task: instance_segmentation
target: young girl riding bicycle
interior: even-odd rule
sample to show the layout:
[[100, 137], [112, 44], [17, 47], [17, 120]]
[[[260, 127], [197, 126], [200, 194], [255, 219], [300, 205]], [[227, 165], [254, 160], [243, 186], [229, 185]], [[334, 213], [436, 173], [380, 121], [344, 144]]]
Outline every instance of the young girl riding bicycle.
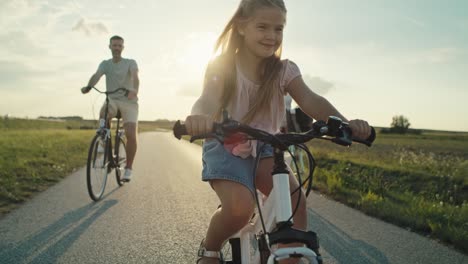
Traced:
[[[210, 63], [205, 74], [204, 88], [202, 94], [193, 106], [191, 113], [184, 122], [188, 132], [191, 136], [210, 133], [214, 121], [222, 121], [222, 111], [226, 109], [231, 118], [259, 129], [272, 133], [278, 132], [285, 112], [283, 96], [289, 93], [305, 113], [318, 120], [327, 120], [328, 116], [337, 116], [344, 121], [348, 120], [336, 110], [332, 104], [309, 89], [302, 79], [298, 66], [293, 61], [280, 59], [284, 28], [286, 23], [286, 8], [283, 0], [242, 0], [237, 10], [218, 39], [216, 49], [222, 53]], [[205, 238], [202, 244], [204, 254], [198, 258], [197, 263], [201, 264], [212, 263], [219, 263], [219, 251], [224, 241], [244, 227], [254, 213], [254, 179], [256, 188], [267, 196], [272, 188], [272, 147], [266, 146], [260, 149], [255, 142], [235, 138], [226, 139], [224, 145], [213, 139], [205, 141], [203, 147], [203, 164], [202, 179], [209, 182], [219, 198], [222, 206], [214, 212]], [[295, 207], [300, 194], [300, 204], [294, 219], [294, 227], [303, 230], [307, 227], [306, 199], [303, 193], [296, 192], [292, 197], [292, 203]], [[365, 140], [370, 134], [370, 128], [367, 122], [358, 119], [349, 121], [354, 137]], [[292, 191], [299, 186], [296, 180], [290, 173], [290, 186]], [[255, 175], [252, 175], [257, 154], [261, 158]], [[293, 259], [279, 263], [295, 263]]]

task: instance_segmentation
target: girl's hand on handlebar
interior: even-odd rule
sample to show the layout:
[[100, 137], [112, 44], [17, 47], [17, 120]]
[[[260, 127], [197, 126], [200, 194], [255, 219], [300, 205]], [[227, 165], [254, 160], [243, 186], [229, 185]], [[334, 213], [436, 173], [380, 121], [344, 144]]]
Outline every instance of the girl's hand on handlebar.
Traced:
[[349, 127], [351, 128], [352, 132], [352, 136], [357, 139], [364, 140], [368, 139], [371, 134], [371, 128], [367, 122], [367, 121], [356, 119], [354, 120], [349, 121]]
[[191, 115], [186, 118], [185, 122], [185, 126], [188, 134], [192, 136], [194, 136], [206, 134], [211, 133], [213, 128], [213, 121], [212, 117], [205, 115]]

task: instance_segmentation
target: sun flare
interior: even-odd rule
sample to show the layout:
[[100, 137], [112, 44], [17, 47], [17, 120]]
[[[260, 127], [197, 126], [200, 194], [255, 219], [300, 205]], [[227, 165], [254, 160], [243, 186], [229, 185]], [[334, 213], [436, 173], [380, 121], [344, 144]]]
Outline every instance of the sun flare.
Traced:
[[182, 64], [191, 68], [200, 69], [204, 69], [207, 63], [212, 59], [213, 55], [213, 49], [216, 39], [216, 35], [211, 32], [195, 32], [197, 33], [192, 33], [188, 36], [185, 39], [179, 55], [178, 61]]

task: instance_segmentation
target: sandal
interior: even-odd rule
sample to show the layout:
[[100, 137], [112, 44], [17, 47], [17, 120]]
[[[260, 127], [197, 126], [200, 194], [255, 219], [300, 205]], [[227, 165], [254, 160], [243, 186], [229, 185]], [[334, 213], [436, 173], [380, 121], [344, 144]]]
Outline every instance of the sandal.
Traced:
[[197, 257], [196, 263], [197, 263], [203, 258], [214, 258], [219, 259], [219, 263], [222, 264], [224, 263], [222, 256], [222, 253], [219, 251], [208, 251], [204, 246], [204, 239], [203, 239], [200, 244], [200, 246], [198, 250], [198, 255], [197, 253], [198, 259]]

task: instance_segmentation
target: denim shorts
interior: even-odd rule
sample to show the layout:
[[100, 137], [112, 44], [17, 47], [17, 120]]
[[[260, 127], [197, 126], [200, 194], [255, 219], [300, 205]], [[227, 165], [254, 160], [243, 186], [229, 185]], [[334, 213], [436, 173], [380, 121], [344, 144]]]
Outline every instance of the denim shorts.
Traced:
[[[253, 194], [255, 193], [254, 184], [254, 171], [256, 158], [250, 156], [244, 159], [234, 155], [227, 150], [225, 148], [221, 143], [213, 139], [207, 139], [203, 145], [203, 153], [202, 158], [203, 162], [202, 179], [204, 181], [219, 180], [229, 180], [245, 185]], [[270, 145], [259, 143], [258, 146], [257, 153], [260, 153], [260, 158], [273, 157], [273, 147]]]

